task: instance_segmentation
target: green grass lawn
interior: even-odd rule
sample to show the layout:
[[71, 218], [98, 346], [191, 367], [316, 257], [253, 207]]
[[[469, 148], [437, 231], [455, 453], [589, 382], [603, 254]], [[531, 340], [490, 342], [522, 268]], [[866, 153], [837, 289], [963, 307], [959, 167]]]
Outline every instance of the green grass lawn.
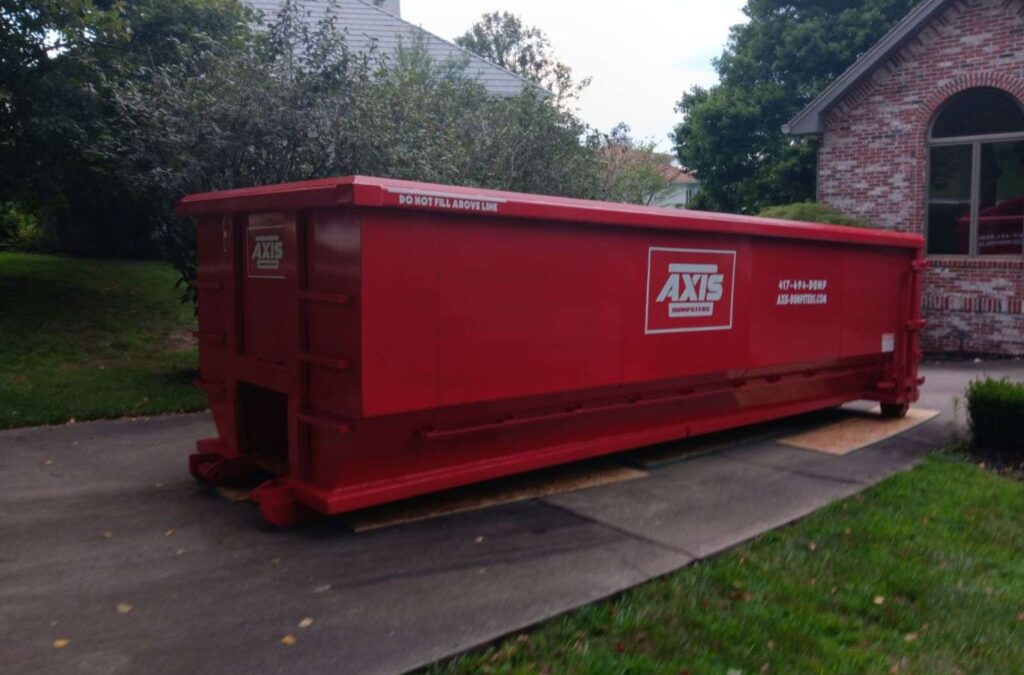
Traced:
[[490, 648], [432, 667], [430, 673], [890, 673], [1024, 673], [1024, 484], [990, 473], [955, 457], [941, 455], [858, 496], [835, 504], [792, 526], [765, 535], [726, 554], [631, 590], [618, 598], [588, 606]]
[[180, 303], [180, 291], [173, 287], [178, 274], [167, 265], [154, 262], [115, 261], [0, 252], [0, 428], [5, 428], [130, 415], [199, 410], [205, 408], [205, 396], [193, 387], [198, 354], [189, 336], [195, 325], [192, 306]]

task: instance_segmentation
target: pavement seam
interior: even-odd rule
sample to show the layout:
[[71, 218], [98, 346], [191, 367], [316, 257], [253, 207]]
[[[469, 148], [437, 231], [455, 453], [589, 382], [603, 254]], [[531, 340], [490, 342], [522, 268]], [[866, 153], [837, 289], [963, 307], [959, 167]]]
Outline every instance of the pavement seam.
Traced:
[[869, 481], [839, 477], [801, 469], [779, 467], [754, 461], [732, 460], [739, 463], [764, 469], [775, 473], [791, 475], [843, 485], [848, 485], [865, 486], [871, 484]]
[[[724, 456], [725, 459], [739, 463], [766, 469], [774, 472], [788, 474], [842, 484], [871, 486], [877, 482], [870, 479], [849, 479], [816, 472], [816, 471], [774, 466], [751, 459], [746, 459], [734, 456]], [[909, 443], [919, 446], [920, 450], [929, 451], [935, 450], [941, 447], [923, 441], [897, 436], [903, 443]], [[866, 446], [853, 452], [857, 452], [867, 449], [873, 446]], [[908, 459], [917, 460], [916, 456], [911, 455]], [[886, 439], [877, 443], [883, 443], [891, 439]], [[814, 451], [803, 451], [809, 453]]]
[[652, 545], [674, 553], [682, 554], [693, 561], [701, 559], [701, 556], [686, 550], [646, 536], [616, 525], [603, 521], [565, 506], [547, 501], [547, 497], [537, 498], [536, 501], [549, 508], [575, 517], [590, 523], [625, 536], [631, 539]]

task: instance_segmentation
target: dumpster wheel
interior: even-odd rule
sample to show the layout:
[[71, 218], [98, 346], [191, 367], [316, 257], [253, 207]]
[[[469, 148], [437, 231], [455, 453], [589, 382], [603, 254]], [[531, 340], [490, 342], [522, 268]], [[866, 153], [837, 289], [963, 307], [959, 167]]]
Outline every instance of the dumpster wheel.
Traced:
[[905, 417], [909, 411], [910, 403], [881, 403], [881, 409], [882, 417], [888, 419], [900, 419]]
[[318, 517], [318, 514], [299, 503], [288, 485], [279, 479], [275, 479], [267, 482], [256, 488], [251, 494], [252, 501], [258, 504], [262, 516], [267, 523], [273, 526], [283, 528], [308, 522]]

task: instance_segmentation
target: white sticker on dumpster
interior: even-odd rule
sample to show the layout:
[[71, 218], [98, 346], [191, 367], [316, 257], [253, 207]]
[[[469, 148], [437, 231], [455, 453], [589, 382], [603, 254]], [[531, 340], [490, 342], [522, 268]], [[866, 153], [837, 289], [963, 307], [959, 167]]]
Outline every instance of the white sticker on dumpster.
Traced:
[[651, 334], [731, 330], [733, 322], [733, 310], [736, 251], [701, 249], [679, 249], [651, 247], [648, 253], [648, 272], [645, 334]]
[[247, 272], [249, 278], [270, 279], [284, 279], [283, 269], [284, 251], [284, 226], [264, 226], [262, 227], [250, 227], [247, 232], [248, 250]]
[[408, 188], [386, 188], [387, 193], [397, 196], [397, 206], [460, 211], [491, 213], [498, 213], [501, 205], [505, 204], [507, 200], [503, 198], [481, 195], [454, 193]]
[[881, 342], [881, 349], [882, 353], [893, 353], [895, 350], [895, 333], [887, 333], [882, 335]]

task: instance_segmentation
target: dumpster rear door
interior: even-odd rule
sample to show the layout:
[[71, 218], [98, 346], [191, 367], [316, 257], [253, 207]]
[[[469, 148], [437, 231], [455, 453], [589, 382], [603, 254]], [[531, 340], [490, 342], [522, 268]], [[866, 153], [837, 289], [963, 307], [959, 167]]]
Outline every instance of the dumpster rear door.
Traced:
[[243, 315], [242, 320], [242, 355], [275, 364], [284, 365], [285, 359], [292, 351], [295, 328], [294, 303], [296, 264], [295, 219], [292, 214], [280, 213], [250, 214], [244, 229], [242, 296]]

